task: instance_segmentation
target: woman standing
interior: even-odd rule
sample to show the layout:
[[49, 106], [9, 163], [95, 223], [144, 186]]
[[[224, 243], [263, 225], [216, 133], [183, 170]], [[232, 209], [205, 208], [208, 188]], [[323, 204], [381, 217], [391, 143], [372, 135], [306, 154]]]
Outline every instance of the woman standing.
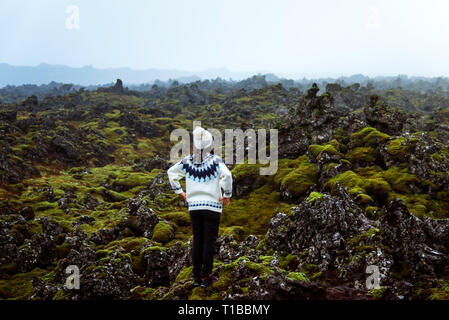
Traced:
[[[168, 175], [172, 189], [183, 199], [187, 201], [189, 211], [193, 230], [193, 248], [192, 253], [194, 284], [196, 286], [206, 287], [216, 280], [212, 275], [214, 251], [215, 251], [215, 244], [218, 233], [222, 205], [229, 205], [232, 194], [232, 177], [231, 173], [221, 158], [211, 153], [202, 151], [212, 145], [212, 135], [206, 130], [197, 126], [193, 132], [193, 140], [195, 148], [202, 153], [200, 161], [194, 161], [194, 155], [190, 154], [174, 165], [168, 171]], [[186, 192], [184, 192], [179, 182], [184, 177], [186, 177]]]

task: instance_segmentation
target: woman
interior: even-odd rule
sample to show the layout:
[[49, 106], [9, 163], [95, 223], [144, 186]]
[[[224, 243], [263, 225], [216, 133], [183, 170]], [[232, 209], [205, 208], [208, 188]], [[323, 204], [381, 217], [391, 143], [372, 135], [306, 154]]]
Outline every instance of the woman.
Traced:
[[[202, 151], [212, 145], [212, 136], [207, 130], [197, 126], [193, 132], [193, 140], [195, 148], [202, 153], [200, 161], [194, 161], [194, 155], [190, 154], [174, 165], [168, 171], [168, 175], [172, 189], [183, 199], [187, 201], [189, 211], [193, 230], [193, 247], [192, 254], [194, 285], [199, 286], [206, 287], [216, 280], [212, 275], [214, 251], [215, 251], [215, 244], [218, 233], [222, 204], [229, 205], [232, 194], [232, 175], [221, 158], [211, 153]], [[179, 182], [182, 177], [186, 177], [186, 192], [184, 192]]]

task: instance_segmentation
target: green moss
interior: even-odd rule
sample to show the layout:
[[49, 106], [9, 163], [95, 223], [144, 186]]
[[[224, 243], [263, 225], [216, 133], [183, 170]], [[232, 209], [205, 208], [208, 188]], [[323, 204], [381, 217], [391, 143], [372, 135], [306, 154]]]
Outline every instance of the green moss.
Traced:
[[336, 150], [340, 150], [341, 146], [340, 142], [336, 139], [332, 139], [328, 144], [333, 146]]
[[120, 114], [120, 110], [116, 109], [109, 113], [106, 113], [104, 114], [106, 119], [109, 121], [115, 121], [119, 120]]
[[354, 247], [361, 244], [364, 241], [370, 238], [374, 237], [379, 234], [379, 229], [377, 228], [371, 228], [366, 232], [362, 234], [357, 235], [347, 240], [347, 244], [350, 246]]
[[279, 266], [283, 269], [288, 270], [292, 270], [296, 269], [296, 267], [299, 261], [298, 258], [298, 256], [293, 254], [288, 254], [287, 256], [280, 259], [279, 259], [280, 261]]
[[268, 249], [268, 245], [267, 240], [268, 239], [264, 238], [258, 243], [260, 244], [258, 244], [256, 249], [259, 250], [266, 251]]
[[114, 251], [122, 248], [128, 253], [134, 250], [136, 251], [140, 251], [143, 247], [150, 243], [150, 242], [147, 238], [143, 237], [127, 237], [122, 239], [113, 241], [109, 243], [105, 246], [105, 249]]
[[149, 155], [151, 155], [155, 153], [156, 151], [155, 146], [151, 144], [146, 141], [142, 141], [138, 143], [138, 150], [143, 152]]
[[144, 173], [129, 173], [129, 172], [120, 177], [116, 178], [113, 182], [113, 186], [117, 186], [121, 188], [123, 190], [127, 190], [140, 186], [146, 186], [153, 177], [153, 175], [152, 174]]
[[245, 228], [241, 226], [232, 226], [228, 227], [220, 227], [219, 233], [221, 237], [229, 234], [232, 235], [235, 240], [239, 241], [243, 241], [245, 237]]
[[104, 194], [107, 198], [109, 200], [113, 202], [121, 202], [127, 200], [128, 198], [124, 195], [118, 192], [116, 192], [112, 190], [106, 190], [105, 189]]
[[61, 259], [66, 257], [69, 252], [70, 248], [70, 245], [66, 242], [60, 245], [56, 246], [56, 255], [58, 259]]
[[300, 273], [304, 274], [310, 281], [312, 281], [321, 277], [322, 276], [322, 272], [320, 271], [319, 270], [318, 266], [314, 264], [309, 264], [305, 266], [304, 266]]
[[260, 258], [258, 259], [262, 262], [261, 263], [268, 266], [272, 264], [271, 263], [275, 258], [273, 256], [269, 255], [262, 255], [258, 257]]
[[266, 186], [268, 189], [272, 189], [268, 192], [283, 190], [289, 193], [291, 199], [295, 199], [304, 196], [308, 189], [315, 184], [318, 173], [316, 164], [310, 163], [306, 154], [295, 159], [281, 159], [277, 161], [277, 171], [275, 175], [260, 175], [259, 170], [261, 166], [260, 164], [250, 165], [252, 164], [242, 164], [236, 165], [232, 172], [235, 184], [239, 184], [241, 180], [245, 184], [252, 183], [251, 191], [255, 191], [257, 189]]
[[20, 145], [16, 145], [12, 147], [11, 146], [11, 150], [17, 155], [25, 154], [26, 153], [33, 150], [34, 148], [33, 144], [18, 144]]
[[150, 246], [145, 248], [140, 251], [140, 255], [143, 256], [147, 253], [151, 252], [152, 251], [163, 251], [169, 250], [165, 247], [159, 246]]
[[431, 289], [431, 294], [429, 295], [429, 299], [432, 300], [449, 300], [449, 282], [441, 280], [439, 281], [438, 282], [437, 287]]
[[257, 188], [262, 186], [270, 181], [271, 176], [260, 175], [259, 170], [262, 166], [259, 164], [252, 164], [245, 163], [241, 164], [236, 164], [232, 171], [233, 178], [235, 182], [242, 181], [246, 182], [251, 181], [253, 188]]
[[192, 276], [192, 274], [193, 266], [187, 266], [189, 267], [184, 267], [179, 273], [175, 281], [178, 282], [189, 280]]
[[394, 139], [390, 141], [389, 142], [387, 146], [387, 152], [392, 156], [398, 161], [400, 162], [404, 162], [407, 160], [406, 157], [408, 153], [410, 148], [409, 147], [404, 145], [405, 139], [404, 137], [399, 137], [401, 138]]
[[287, 274], [287, 278], [291, 280], [299, 280], [305, 282], [310, 282], [310, 281], [305, 274], [298, 272], [290, 272]]
[[55, 203], [53, 203], [46, 201], [41, 201], [43, 202], [39, 202], [32, 206], [35, 211], [45, 211], [50, 209], [54, 209], [58, 207], [58, 204], [54, 202]]
[[[370, 196], [376, 199], [381, 203], [385, 203], [387, 201], [389, 193], [391, 189], [390, 185], [383, 179], [378, 177], [368, 178], [364, 176], [361, 176], [354, 172], [350, 170], [346, 171], [347, 172], [342, 173], [331, 179], [326, 183], [325, 187], [333, 190], [337, 182], [341, 183], [342, 186], [347, 187], [350, 193], [351, 194], [356, 197], [360, 194], [365, 194]], [[365, 196], [360, 196], [359, 200], [363, 201], [366, 204], [371, 202], [371, 200]]]
[[433, 153], [432, 155], [431, 153], [431, 158], [437, 161], [437, 162], [441, 162], [445, 159], [444, 158], [441, 154], [437, 153]]
[[[184, 211], [180, 211], [176, 212], [170, 212], [164, 215], [163, 214], [163, 218], [171, 222], [173, 222], [177, 224], [175, 225], [182, 226], [190, 226], [191, 222], [189, 213]], [[175, 199], [178, 200], [178, 198]]]
[[373, 127], [367, 126], [361, 130], [351, 135], [351, 144], [355, 147], [362, 147], [369, 146], [376, 147], [380, 143], [389, 139], [390, 136], [379, 131]]
[[137, 286], [132, 289], [131, 288], [131, 292], [133, 299], [140, 300], [154, 300], [158, 298], [158, 289], [156, 288], [151, 288], [139, 286]]
[[391, 185], [393, 190], [399, 193], [408, 194], [412, 193], [410, 186], [414, 184], [419, 185], [420, 183], [416, 176], [409, 174], [407, 166], [404, 163], [403, 165], [395, 166], [381, 173], [380, 176], [384, 179]]
[[258, 276], [265, 277], [269, 274], [273, 274], [273, 270], [269, 267], [262, 263], [257, 263], [250, 260], [245, 255], [228, 264], [221, 265], [218, 267], [219, 271], [219, 279], [210, 286], [206, 288], [194, 288], [189, 298], [193, 300], [202, 299], [200, 300], [209, 299], [223, 299], [223, 293], [232, 290], [232, 284], [236, 283], [235, 276], [235, 272], [244, 268], [246, 269], [245, 273], [249, 274], [250, 277], [240, 280], [239, 283], [242, 286], [253, 277]]
[[268, 184], [253, 191], [248, 197], [240, 199], [232, 199], [230, 206], [223, 208], [223, 212], [221, 214], [221, 227], [244, 226], [245, 236], [250, 234], [263, 235], [266, 233], [270, 219], [277, 213], [280, 212], [290, 213], [291, 205], [282, 202], [280, 198], [280, 193], [272, 190], [272, 186], [268, 185]]
[[308, 151], [314, 156], [316, 160], [320, 159], [323, 153], [323, 152], [327, 153], [331, 155], [341, 156], [341, 153], [337, 150], [335, 146], [331, 144], [326, 144], [328, 145], [310, 145]]
[[316, 165], [310, 162], [303, 156], [300, 163], [298, 167], [286, 174], [282, 179], [280, 184], [281, 190], [287, 190], [292, 196], [294, 198], [305, 196], [305, 195], [309, 188], [315, 184], [318, 174], [318, 169]]
[[321, 200], [323, 198], [323, 194], [318, 192], [312, 191], [314, 192], [311, 192], [307, 199], [308, 202], [314, 202], [316, 200]]
[[69, 300], [72, 292], [68, 291], [70, 290], [63, 291], [65, 290], [61, 289], [57, 291], [53, 297], [52, 300]]
[[357, 162], [360, 163], [373, 163], [376, 159], [376, 152], [377, 152], [374, 148], [370, 147], [356, 147], [356, 148], [350, 151], [346, 156], [346, 158], [350, 160], [353, 163]]
[[365, 208], [365, 212], [368, 218], [369, 217], [370, 219], [377, 220], [379, 218], [380, 210], [376, 207], [373, 206], [369, 206]]
[[331, 163], [330, 163], [327, 165], [326, 166], [324, 170], [326, 173], [333, 169], [334, 168], [339, 164], [333, 162]]
[[166, 243], [171, 240], [172, 233], [173, 231], [171, 225], [165, 222], [161, 221], [155, 227], [153, 231], [153, 235], [152, 240], [162, 243]]
[[366, 205], [372, 204], [374, 202], [373, 198], [368, 195], [363, 193], [359, 193], [355, 198], [355, 199], [359, 204], [363, 206]]
[[[422, 182], [415, 176], [409, 173], [407, 164], [403, 163], [392, 167], [387, 170], [383, 170], [378, 166], [371, 166], [359, 168], [354, 171], [350, 170], [340, 174], [330, 180], [325, 184], [325, 188], [332, 191], [337, 181], [347, 188], [351, 195], [355, 197], [360, 204], [365, 205], [377, 204], [379, 206], [383, 205], [392, 200], [394, 197], [402, 199], [406, 204], [409, 210], [418, 217], [425, 215], [436, 218], [447, 217], [445, 213], [448, 206], [445, 200], [444, 196], [440, 199], [429, 194], [421, 194], [413, 193], [415, 189], [422, 188], [422, 185], [426, 185], [426, 181]], [[436, 188], [434, 186], [427, 184], [431, 188]], [[373, 201], [369, 198], [367, 196], [371, 197]]]
[[418, 203], [410, 207], [410, 211], [415, 215], [418, 217], [423, 217], [426, 213], [428, 210], [426, 206]]
[[135, 255], [137, 256], [132, 256], [131, 261], [132, 270], [138, 274], [143, 274], [145, 270], [144, 267], [144, 261], [142, 256], [140, 255]]
[[382, 298], [385, 291], [385, 287], [378, 287], [380, 288], [373, 289], [369, 292], [372, 297], [376, 300], [380, 300]]
[[12, 275], [9, 275], [5, 278], [0, 279], [0, 299], [13, 299], [26, 300], [30, 299], [33, 291], [32, 278], [36, 277], [40, 278], [45, 276], [50, 271], [38, 268], [36, 268], [31, 271], [27, 273], [20, 273]]
[[10, 230], [10, 235], [14, 237], [20, 237], [24, 236], [26, 238], [31, 238], [33, 234], [42, 232], [42, 226], [41, 224], [36, 222], [31, 222], [33, 223], [19, 224], [14, 224]]
[[1, 266], [0, 269], [0, 274], [1, 276], [5, 276], [11, 274], [15, 274], [17, 271], [17, 264], [13, 262], [13, 263], [6, 264]]

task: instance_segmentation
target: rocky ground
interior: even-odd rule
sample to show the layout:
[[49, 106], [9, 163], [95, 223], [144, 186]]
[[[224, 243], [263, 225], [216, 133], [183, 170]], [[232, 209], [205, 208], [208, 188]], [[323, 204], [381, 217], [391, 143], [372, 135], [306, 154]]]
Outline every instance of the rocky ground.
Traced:
[[[147, 93], [129, 91], [118, 82], [115, 86], [88, 92], [81, 90], [39, 101], [32, 96], [18, 104], [0, 105], [0, 299], [393, 299], [448, 299], [449, 294], [449, 109], [436, 107], [428, 112], [411, 113], [386, 102], [385, 94], [364, 88], [354, 101], [347, 101], [351, 88], [330, 87], [323, 93], [314, 85], [305, 93], [275, 85], [249, 91], [243, 89], [224, 93], [206, 91], [194, 84], [173, 86], [166, 91], [154, 87]], [[239, 164], [231, 167], [234, 179], [233, 201], [223, 210], [214, 271], [220, 280], [208, 288], [193, 288], [190, 261], [191, 240], [190, 219], [183, 202], [169, 189], [166, 173], [170, 147], [169, 134], [175, 128], [191, 129], [193, 119], [202, 121], [204, 128], [279, 128], [279, 157], [277, 174], [263, 177], [258, 172], [260, 165]], [[65, 288], [66, 266], [78, 265], [81, 275], [79, 291]], [[380, 287], [367, 289], [368, 265], [379, 269]], [[400, 91], [404, 99], [414, 100]]]

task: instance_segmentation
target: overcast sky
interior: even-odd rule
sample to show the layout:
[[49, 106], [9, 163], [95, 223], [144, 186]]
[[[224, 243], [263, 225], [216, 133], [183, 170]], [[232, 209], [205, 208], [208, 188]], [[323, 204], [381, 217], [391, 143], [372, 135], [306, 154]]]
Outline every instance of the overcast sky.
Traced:
[[16, 65], [61, 64], [77, 67], [88, 65], [100, 68], [115, 67], [129, 67], [135, 69], [159, 68], [198, 71], [215, 68], [227, 68], [232, 71], [274, 72], [281, 75], [330, 76], [360, 73], [368, 75], [395, 75], [400, 74], [434, 76], [449, 76], [449, 0], [414, 1], [410, 0], [330, 0], [326, 1], [278, 0], [163, 0], [129, 0], [125, 1], [101, 0], [0, 0], [0, 62]]

